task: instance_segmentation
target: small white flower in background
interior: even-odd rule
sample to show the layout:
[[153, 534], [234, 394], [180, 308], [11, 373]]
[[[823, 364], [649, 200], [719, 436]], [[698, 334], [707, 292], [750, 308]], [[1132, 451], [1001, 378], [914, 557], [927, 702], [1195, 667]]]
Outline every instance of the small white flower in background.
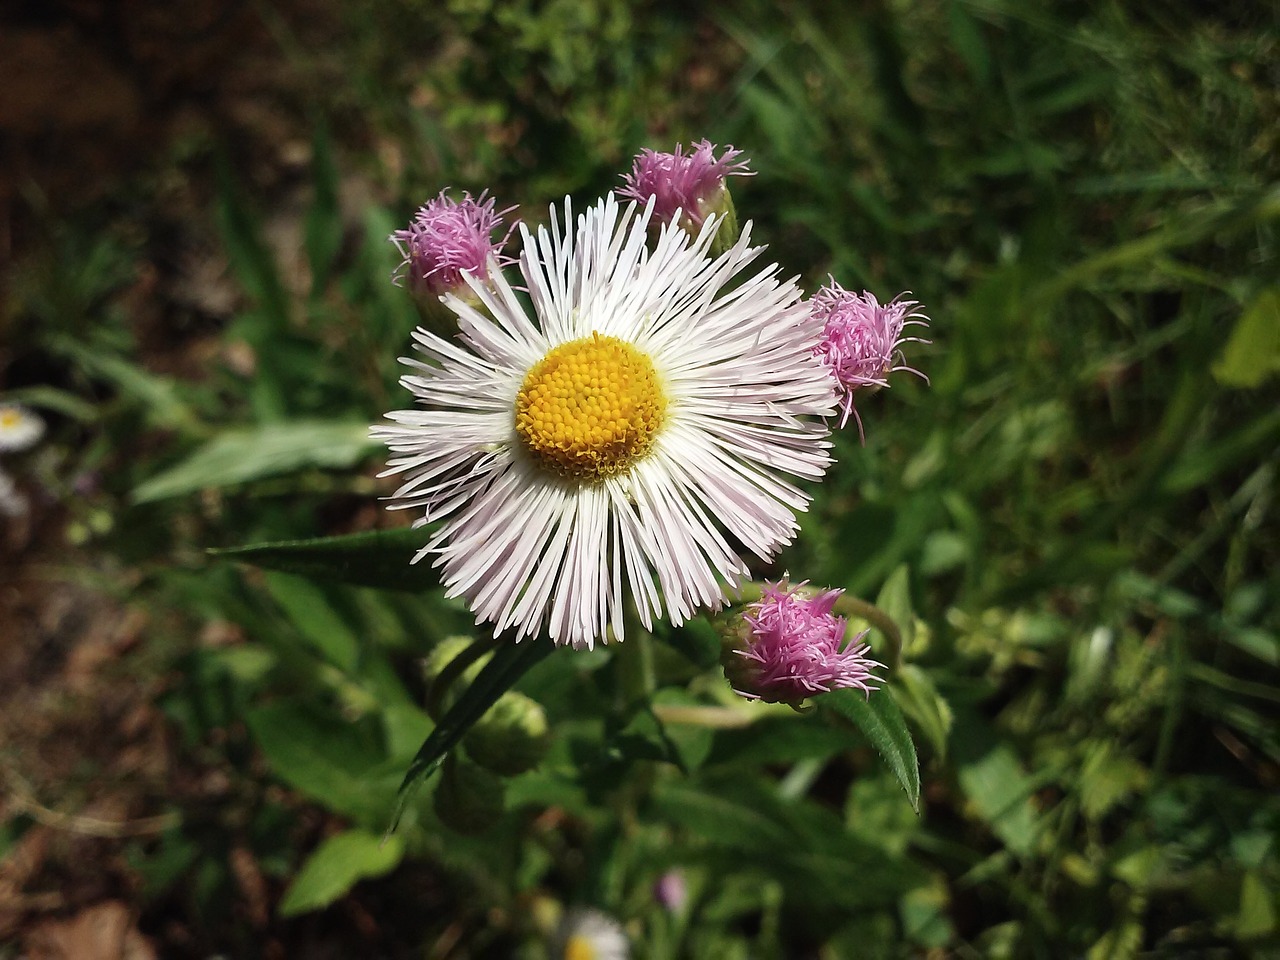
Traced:
[[628, 940], [621, 925], [613, 918], [599, 911], [588, 909], [577, 909], [568, 913], [562, 922], [556, 940], [553, 956], [554, 960], [628, 960], [630, 953]]
[[4, 402], [0, 407], [0, 452], [14, 452], [28, 449], [40, 440], [45, 430], [45, 425], [42, 419], [32, 411], [18, 404]]
[[422, 510], [419, 523], [443, 522], [416, 559], [431, 555], [449, 596], [464, 596], [479, 619], [526, 637], [546, 631], [556, 643], [588, 648], [608, 637], [623, 640], [623, 612], [628, 593], [646, 630], [665, 613], [677, 625], [702, 608], [718, 609], [749, 572], [736, 544], [766, 560], [793, 539], [810, 497], [785, 478], [821, 479], [830, 463], [828, 430], [822, 420], [836, 411], [835, 382], [812, 355], [823, 328], [792, 280], [779, 281], [775, 264], [747, 273], [764, 248], [750, 246], [750, 223], [733, 246], [717, 258], [707, 255], [718, 225], [711, 217], [695, 239], [665, 223], [653, 249], [647, 246], [654, 205], [623, 210], [611, 195], [574, 220], [566, 198], [563, 231], [557, 219], [533, 236], [525, 227], [520, 265], [533, 316], [490, 258], [489, 286], [467, 276], [479, 305], [449, 293], [443, 301], [458, 317], [458, 335], [448, 340], [419, 328], [414, 336], [427, 361], [403, 360], [414, 372], [401, 380], [421, 406], [387, 414], [396, 423], [372, 429], [394, 452], [386, 472], [406, 475], [391, 508]]

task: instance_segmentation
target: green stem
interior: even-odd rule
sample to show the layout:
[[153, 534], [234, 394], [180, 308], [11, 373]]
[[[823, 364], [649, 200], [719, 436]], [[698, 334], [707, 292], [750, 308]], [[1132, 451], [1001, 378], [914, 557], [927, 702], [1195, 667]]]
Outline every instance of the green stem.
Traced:
[[836, 601], [833, 610], [842, 615], [856, 617], [865, 620], [878, 630], [885, 639], [888, 649], [884, 655], [886, 668], [891, 675], [898, 671], [901, 660], [902, 637], [899, 628], [890, 616], [874, 604], [846, 593], [841, 595]]
[[617, 646], [616, 659], [619, 683], [618, 688], [625, 706], [629, 707], [639, 703], [649, 703], [656, 686], [651, 635], [640, 624], [635, 616], [628, 610], [626, 629], [626, 639]]

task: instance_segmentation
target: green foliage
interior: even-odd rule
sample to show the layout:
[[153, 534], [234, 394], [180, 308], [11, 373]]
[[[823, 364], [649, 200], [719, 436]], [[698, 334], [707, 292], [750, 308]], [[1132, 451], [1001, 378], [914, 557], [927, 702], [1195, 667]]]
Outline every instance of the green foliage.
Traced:
[[360, 830], [349, 830], [325, 840], [310, 856], [302, 866], [280, 902], [279, 909], [282, 915], [291, 916], [323, 908], [343, 896], [359, 880], [383, 875], [394, 869], [404, 855], [403, 845], [398, 838], [385, 838]]
[[447, 711], [415, 756], [405, 775], [399, 791], [400, 797], [390, 825], [394, 829], [415, 789], [436, 770], [457, 743], [522, 675], [551, 652], [553, 646], [548, 638], [541, 637], [518, 643], [508, 643], [499, 647], [490, 660]]
[[1215, 378], [1225, 385], [1240, 387], [1257, 387], [1280, 369], [1280, 288], [1270, 287], [1259, 292], [1247, 306], [1231, 332], [1221, 359], [1211, 367]]
[[287, 424], [276, 424], [250, 429], [224, 431], [181, 462], [148, 479], [134, 490], [134, 501], [139, 504], [200, 491], [233, 486], [267, 477], [290, 473], [312, 466], [332, 469], [351, 468], [373, 449], [366, 424], [292, 421]]
[[428, 534], [419, 528], [402, 528], [393, 530], [377, 530], [354, 534], [256, 544], [212, 550], [212, 555], [324, 581], [417, 592], [436, 586], [437, 579], [429, 563], [412, 564], [412, 560], [427, 542]]
[[[299, 238], [301, 271], [269, 241], [274, 200], [214, 148], [215, 196], [204, 216], [240, 300], [230, 314], [186, 334], [195, 364], [170, 363], [127, 295], [150, 251], [137, 232], [52, 224], [15, 280], [5, 316], [7, 393], [50, 419], [48, 451], [29, 458], [31, 477], [103, 557], [91, 574], [151, 613], [149, 653], [181, 751], [230, 780], [225, 809], [185, 811], [181, 827], [129, 850], [151, 903], [189, 888], [192, 912], [230, 930], [207, 951], [239, 955], [255, 936], [225, 903], [237, 889], [224, 861], [232, 844], [252, 847], [290, 914], [325, 909], [344, 896], [380, 898], [420, 870], [452, 897], [423, 923], [426, 937], [461, 937], [471, 955], [529, 955], [541, 938], [531, 902], [594, 903], [621, 917], [643, 957], [1264, 955], [1280, 942], [1276, 703], [1280, 701], [1280, 544], [1274, 515], [1280, 448], [1275, 271], [1277, 117], [1268, 82], [1276, 34], [1260, 9], [1009, 3], [977, 0], [862, 6], [733, 0], [708, 13], [666, 2], [456, 0], [440, 10], [409, 0], [343, 8], [342, 84], [321, 75]], [[932, 316], [931, 339], [906, 355], [931, 383], [905, 375], [859, 404], [867, 442], [845, 430], [795, 545], [760, 577], [791, 574], [875, 600], [891, 624], [864, 623], [877, 658], [902, 650], [882, 692], [824, 694], [810, 713], [741, 702], [718, 673], [719, 640], [708, 618], [657, 627], [655, 644], [549, 654], [546, 642], [490, 643], [461, 604], [443, 597], [429, 559], [411, 565], [430, 529], [378, 529], [376, 454], [366, 424], [406, 401], [395, 380], [417, 313], [409, 294], [387, 282], [396, 258], [385, 237], [443, 185], [489, 188], [532, 220], [567, 190], [584, 200], [616, 185], [634, 149], [705, 137], [745, 148], [758, 175], [733, 182], [738, 215], [810, 289], [828, 275], [886, 298], [910, 286]], [[511, 688], [545, 709], [551, 742], [539, 767], [498, 780], [506, 803], [475, 837], [457, 836], [437, 816], [441, 764], [472, 765], [463, 736]], [[678, 916], [653, 903], [653, 881], [678, 868], [691, 892]], [[419, 663], [475, 651], [439, 689]], [[359, 208], [348, 210], [351, 178], [377, 183]], [[359, 883], [396, 870], [384, 887]]]
[[815, 701], [820, 708], [835, 712], [851, 721], [863, 732], [881, 755], [906, 793], [913, 809], [919, 810], [920, 790], [919, 767], [915, 747], [905, 721], [891, 694], [887, 691], [865, 697], [855, 690], [839, 690], [816, 697]]

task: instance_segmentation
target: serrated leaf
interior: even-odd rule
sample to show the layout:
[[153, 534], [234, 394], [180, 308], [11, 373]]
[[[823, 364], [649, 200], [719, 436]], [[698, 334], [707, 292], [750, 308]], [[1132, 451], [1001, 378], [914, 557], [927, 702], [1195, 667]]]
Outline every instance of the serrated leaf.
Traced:
[[821, 708], [836, 712], [856, 725], [882, 756], [906, 793], [914, 810], [919, 811], [920, 782], [918, 757], [915, 746], [902, 714], [888, 688], [874, 692], [868, 697], [858, 690], [845, 689], [822, 694], [812, 699]]
[[384, 875], [396, 867], [404, 855], [404, 845], [399, 837], [382, 838], [364, 830], [350, 830], [326, 839], [308, 858], [289, 887], [279, 905], [282, 916], [291, 916], [323, 908], [343, 896], [360, 880]]
[[411, 563], [412, 559], [430, 537], [430, 531], [422, 528], [400, 528], [391, 530], [298, 540], [267, 542], [236, 547], [210, 550], [211, 555], [305, 577], [379, 588], [417, 592], [436, 586], [439, 578], [429, 562]]
[[366, 423], [304, 420], [249, 428], [227, 430], [200, 447], [184, 460], [148, 479], [134, 490], [133, 501], [140, 504], [209, 489], [226, 487], [311, 467], [339, 469], [352, 467], [379, 444], [370, 438]]
[[496, 701], [519, 680], [521, 676], [550, 653], [554, 646], [549, 638], [540, 636], [517, 643], [513, 641], [500, 645], [485, 666], [449, 709], [419, 750], [402, 780], [388, 832], [394, 831], [409, 800], [419, 785], [434, 773], [449, 752]]

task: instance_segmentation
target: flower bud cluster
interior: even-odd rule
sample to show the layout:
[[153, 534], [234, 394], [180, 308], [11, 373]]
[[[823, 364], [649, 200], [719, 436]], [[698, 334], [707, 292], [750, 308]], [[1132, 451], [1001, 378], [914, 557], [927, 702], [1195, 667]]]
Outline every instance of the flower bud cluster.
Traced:
[[[846, 640], [847, 621], [833, 612], [840, 590], [818, 591], [783, 583], [765, 587], [763, 598], [736, 617], [722, 619], [725, 671], [735, 689], [747, 698], [796, 704], [817, 693], [851, 687], [869, 694], [881, 681], [871, 672], [882, 665], [868, 658], [864, 632]], [[903, 345], [924, 340], [909, 334], [910, 328], [928, 325], [920, 303], [904, 293], [883, 304], [870, 291], [848, 291], [833, 278], [806, 303], [816, 332], [810, 355], [830, 379], [830, 411], [838, 411], [842, 429], [852, 416], [864, 441], [863, 423], [854, 401], [889, 385], [890, 374], [899, 371], [925, 376], [905, 363]], [[457, 297], [484, 311], [479, 291], [493, 282], [492, 273], [515, 261], [503, 251], [514, 225], [495, 241], [509, 208], [499, 211], [487, 192], [455, 200], [444, 191], [420, 209], [411, 224], [390, 237], [404, 257], [395, 277], [423, 296], [424, 312], [458, 328], [440, 298]], [[641, 150], [616, 192], [621, 197], [651, 208], [652, 226], [672, 224], [705, 244], [712, 258], [737, 245], [740, 233], [728, 178], [753, 175], [741, 151], [729, 146], [717, 156], [717, 146], [705, 139], [670, 152]], [[535, 767], [547, 750], [547, 723], [540, 705], [518, 693], [507, 692], [463, 740], [467, 760], [453, 759], [437, 797], [437, 809], [461, 828], [474, 829], [476, 820], [458, 814], [462, 796], [501, 788], [501, 779]], [[429, 662], [429, 708], [435, 716], [447, 707], [456, 687], [469, 683], [482, 664], [467, 639], [444, 642]], [[495, 809], [477, 794], [474, 811]]]
[[[504, 692], [489, 710], [463, 735], [462, 750], [449, 755], [434, 794], [433, 807], [441, 822], [459, 834], [469, 835], [483, 832], [499, 820], [505, 809], [505, 780], [536, 768], [544, 758], [551, 742], [545, 711], [535, 700], [511, 690]], [[443, 713], [484, 668], [490, 654], [468, 637], [450, 637], [442, 640], [422, 663], [422, 674], [428, 686], [428, 711], [438, 723]]]

